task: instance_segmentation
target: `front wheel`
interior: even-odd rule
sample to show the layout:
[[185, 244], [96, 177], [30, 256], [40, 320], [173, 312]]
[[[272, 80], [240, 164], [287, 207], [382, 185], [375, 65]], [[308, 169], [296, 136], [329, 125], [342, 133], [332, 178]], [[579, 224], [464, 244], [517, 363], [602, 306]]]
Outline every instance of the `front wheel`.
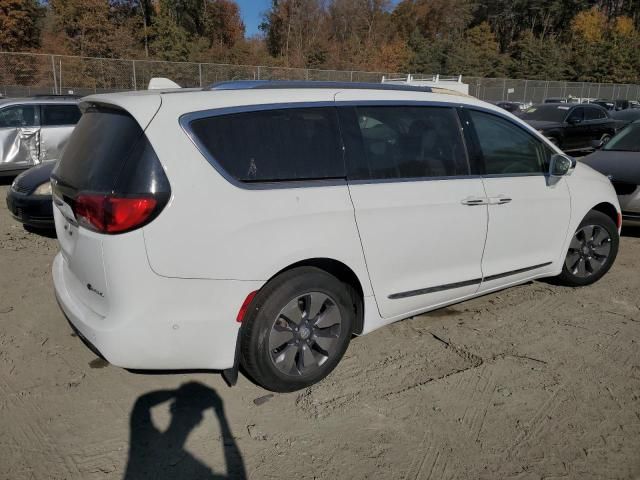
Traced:
[[590, 211], [579, 225], [571, 241], [564, 263], [562, 272], [557, 279], [562, 284], [569, 286], [584, 286], [592, 284], [604, 276], [611, 267], [617, 255], [619, 244], [619, 234], [615, 224], [610, 217], [599, 211]]
[[256, 296], [242, 325], [241, 344], [241, 362], [247, 374], [257, 383], [269, 390], [280, 392], [295, 391], [320, 381], [334, 369], [347, 349], [355, 322], [354, 292], [350, 287], [325, 271], [314, 267], [301, 267], [287, 271], [270, 281]]

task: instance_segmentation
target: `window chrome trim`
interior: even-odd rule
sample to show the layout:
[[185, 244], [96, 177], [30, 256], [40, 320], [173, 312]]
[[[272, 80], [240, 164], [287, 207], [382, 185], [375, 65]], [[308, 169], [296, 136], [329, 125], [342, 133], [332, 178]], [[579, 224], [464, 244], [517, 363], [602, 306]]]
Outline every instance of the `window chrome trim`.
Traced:
[[[499, 117], [542, 142], [545, 146], [549, 144], [541, 141], [542, 135], [530, 126], [520, 124], [501, 111], [497, 111], [486, 107], [450, 101], [424, 100], [337, 100], [333, 101], [319, 101], [289, 102], [241, 105], [202, 110], [183, 114], [178, 119], [179, 125], [196, 148], [223, 178], [236, 187], [247, 190], [258, 190], [300, 188], [370, 184], [385, 183], [401, 183], [421, 181], [433, 181], [463, 179], [494, 178], [530, 176], [547, 176], [546, 172], [523, 174], [507, 174], [481, 175], [470, 173], [466, 175], [454, 176], [348, 180], [346, 176], [342, 179], [319, 179], [245, 182], [238, 180], [227, 172], [217, 160], [211, 155], [203, 144], [194, 133], [190, 125], [192, 121], [213, 117], [241, 113], [298, 108], [328, 108], [371, 106], [410, 106], [439, 107], [479, 111]], [[471, 167], [470, 147], [466, 142], [464, 135], [464, 126], [460, 120], [459, 125], [469, 167]]]
[[[297, 180], [267, 181], [246, 182], [237, 179], [227, 172], [225, 168], [219, 163], [195, 134], [191, 127], [191, 122], [202, 119], [241, 113], [299, 108], [335, 108], [335, 103], [331, 101], [321, 101], [317, 102], [301, 102], [245, 105], [204, 110], [184, 114], [179, 117], [179, 124], [190, 140], [207, 161], [223, 178], [236, 187], [247, 190], [264, 190], [339, 186], [346, 186], [346, 169], [344, 178], [326, 178]], [[343, 146], [340, 137], [340, 145]]]

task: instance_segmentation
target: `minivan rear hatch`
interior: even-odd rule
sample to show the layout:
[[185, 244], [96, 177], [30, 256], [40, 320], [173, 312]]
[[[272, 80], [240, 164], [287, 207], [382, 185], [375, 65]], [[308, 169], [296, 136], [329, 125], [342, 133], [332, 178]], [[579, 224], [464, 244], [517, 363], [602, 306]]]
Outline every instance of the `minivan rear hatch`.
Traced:
[[61, 249], [66, 265], [66, 279], [75, 297], [100, 316], [108, 314], [108, 289], [102, 256], [104, 240], [117, 241], [117, 236], [134, 230], [149, 222], [166, 205], [170, 192], [166, 176], [139, 122], [127, 111], [116, 106], [97, 103], [84, 103], [82, 117], [71, 136], [60, 161], [52, 173], [52, 184], [56, 230]]

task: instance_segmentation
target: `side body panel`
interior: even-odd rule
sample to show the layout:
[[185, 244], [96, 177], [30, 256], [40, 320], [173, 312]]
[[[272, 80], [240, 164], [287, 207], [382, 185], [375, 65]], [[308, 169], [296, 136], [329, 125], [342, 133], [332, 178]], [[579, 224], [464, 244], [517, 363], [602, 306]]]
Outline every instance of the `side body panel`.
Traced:
[[[286, 186], [274, 184], [249, 188], [229, 182], [203, 155], [178, 123], [183, 112], [220, 109], [242, 105], [257, 105], [265, 101], [265, 93], [257, 91], [229, 91], [220, 96], [208, 92], [199, 92], [188, 96], [189, 104], [178, 95], [163, 96], [163, 106], [145, 133], [154, 147], [171, 183], [172, 198], [158, 218], [143, 229], [150, 266], [158, 275], [169, 277], [248, 280], [265, 281], [288, 266], [307, 259], [328, 258], [341, 262], [351, 268], [361, 281], [365, 296], [372, 295], [348, 189], [345, 180], [290, 183]], [[296, 101], [296, 95], [306, 102], [333, 102], [333, 92], [319, 90], [310, 92], [273, 91], [269, 93], [269, 103], [286, 104]]]

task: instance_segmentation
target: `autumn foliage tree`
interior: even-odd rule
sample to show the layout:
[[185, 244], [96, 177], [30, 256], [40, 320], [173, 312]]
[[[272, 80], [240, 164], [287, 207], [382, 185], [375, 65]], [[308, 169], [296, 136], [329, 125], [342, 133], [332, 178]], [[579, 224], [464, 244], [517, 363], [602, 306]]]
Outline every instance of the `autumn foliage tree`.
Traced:
[[250, 64], [321, 69], [372, 70], [390, 72], [440, 73], [539, 79], [577, 80], [640, 83], [640, 0], [329, 0], [272, 0], [264, 14], [259, 34], [247, 39], [238, 4], [233, 0], [0, 0], [0, 51], [27, 51], [88, 56]]

